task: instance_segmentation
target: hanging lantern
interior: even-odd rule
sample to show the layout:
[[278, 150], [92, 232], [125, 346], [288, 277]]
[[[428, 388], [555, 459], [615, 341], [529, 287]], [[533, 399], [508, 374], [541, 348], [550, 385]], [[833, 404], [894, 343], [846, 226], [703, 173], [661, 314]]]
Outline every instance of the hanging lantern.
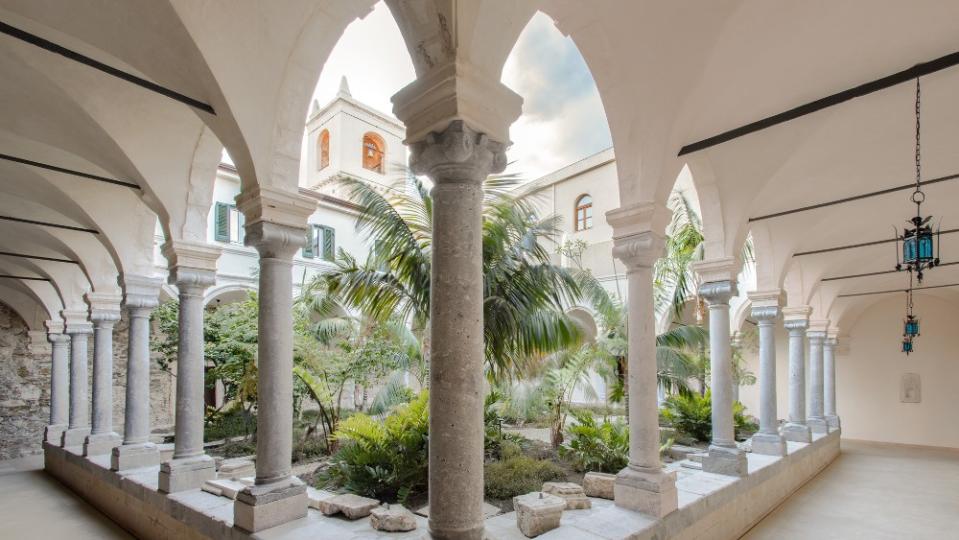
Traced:
[[[916, 115], [915, 150], [916, 184], [911, 200], [916, 206], [916, 216], [909, 220], [913, 228], [904, 228], [902, 236], [894, 227], [897, 246], [897, 263], [895, 267], [897, 271], [905, 270], [911, 273], [915, 272], [917, 281], [921, 285], [924, 275], [923, 271], [939, 265], [939, 234], [938, 226], [935, 234], [929, 223], [933, 216], [922, 217], [921, 205], [926, 197], [921, 189], [920, 103], [920, 85], [917, 77], [915, 111]], [[901, 259], [898, 243], [902, 241]]]
[[908, 355], [912, 352], [914, 352], [912, 339], [907, 337], [903, 339], [902, 344], [902, 352]]
[[904, 321], [904, 337], [912, 338], [918, 336], [919, 336], [919, 319], [912, 315], [908, 315]]

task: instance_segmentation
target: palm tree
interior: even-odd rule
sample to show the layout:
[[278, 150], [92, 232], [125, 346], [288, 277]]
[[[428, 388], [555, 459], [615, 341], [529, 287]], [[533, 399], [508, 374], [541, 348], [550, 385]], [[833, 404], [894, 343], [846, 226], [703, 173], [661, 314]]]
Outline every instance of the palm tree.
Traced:
[[[484, 301], [484, 341], [488, 376], [493, 380], [508, 379], [525, 371], [548, 354], [579, 345], [583, 333], [563, 309], [593, 291], [591, 285], [583, 283], [580, 271], [560, 267], [552, 263], [547, 246], [559, 234], [557, 217], [539, 218], [530, 203], [514, 196], [510, 189], [519, 183], [517, 176], [490, 176], [484, 183], [483, 238]], [[368, 260], [363, 265], [341, 250], [334, 270], [323, 275], [327, 290], [346, 306], [363, 312], [373, 321], [385, 321], [394, 316], [408, 322], [421, 339], [424, 358], [429, 356], [428, 320], [429, 316], [433, 199], [419, 179], [408, 178], [385, 192], [358, 180], [344, 180], [353, 200], [362, 207], [358, 227], [373, 247]]]

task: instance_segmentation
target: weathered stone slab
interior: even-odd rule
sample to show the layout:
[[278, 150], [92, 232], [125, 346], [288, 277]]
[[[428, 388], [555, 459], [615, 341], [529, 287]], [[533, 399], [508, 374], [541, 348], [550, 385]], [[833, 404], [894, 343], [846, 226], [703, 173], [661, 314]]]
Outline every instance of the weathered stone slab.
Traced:
[[516, 513], [517, 525], [520, 530], [525, 536], [532, 538], [559, 527], [563, 511], [566, 507], [566, 500], [560, 497], [541, 492], [533, 492], [528, 494], [514, 497], [513, 502]]
[[610, 500], [614, 500], [615, 475], [606, 473], [594, 472], [589, 472], [585, 474], [583, 481], [583, 487], [585, 494], [590, 497], [596, 497]]
[[251, 476], [255, 474], [255, 463], [251, 458], [243, 457], [223, 460], [218, 469], [218, 473], [220, 477], [233, 479], [241, 477]]
[[586, 509], [591, 508], [591, 502], [585, 494], [582, 486], [571, 482], [545, 482], [542, 487], [542, 492], [557, 496], [566, 500], [566, 510]]
[[235, 500], [239, 492], [243, 490], [246, 486], [243, 484], [234, 480], [228, 479], [215, 479], [206, 481], [202, 487], [203, 491], [229, 498]]
[[371, 510], [370, 515], [371, 525], [374, 529], [389, 532], [405, 532], [414, 530], [417, 525], [414, 514], [401, 505], [382, 505]]
[[341, 494], [325, 499], [317, 500], [315, 507], [325, 515], [332, 515], [341, 513], [350, 520], [355, 520], [364, 517], [369, 516], [372, 510], [380, 505], [380, 502], [377, 500], [353, 494]]

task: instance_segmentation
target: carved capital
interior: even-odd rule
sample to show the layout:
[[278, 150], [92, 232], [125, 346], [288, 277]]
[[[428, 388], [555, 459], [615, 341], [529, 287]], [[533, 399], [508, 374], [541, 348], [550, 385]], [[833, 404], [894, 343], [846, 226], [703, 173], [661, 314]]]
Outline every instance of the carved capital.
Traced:
[[826, 340], [826, 332], [822, 331], [815, 330], [809, 329], [806, 333], [807, 337], [811, 342], [815, 342], [821, 344]]
[[713, 281], [702, 283], [699, 287], [698, 294], [705, 299], [710, 306], [717, 305], [728, 305], [729, 299], [737, 295], [737, 284], [735, 280], [725, 280], [723, 281]]
[[131, 310], [131, 315], [136, 310], [151, 310], [159, 305], [159, 294], [163, 283], [163, 279], [159, 277], [130, 274], [125, 274], [120, 277], [124, 288], [124, 306]]
[[217, 266], [217, 261], [222, 251], [219, 247], [204, 243], [180, 240], [166, 241], [161, 248], [162, 253], [167, 260], [170, 271], [168, 282], [172, 284], [176, 283], [174, 275], [178, 267], [183, 267], [199, 270], [208, 270], [215, 273]]
[[747, 292], [747, 296], [751, 302], [751, 316], [761, 322], [771, 323], [777, 319], [782, 313], [780, 308], [782, 304], [783, 293], [779, 288], [774, 290], [754, 291]]
[[182, 266], [178, 266], [171, 270], [168, 280], [169, 283], [177, 286], [180, 296], [185, 295], [202, 296], [207, 288], [215, 284], [216, 278], [216, 270], [202, 269]]
[[85, 299], [90, 308], [89, 319], [99, 326], [103, 324], [112, 324], [120, 320], [121, 312], [121, 303], [123, 298], [121, 294], [95, 292], [85, 294]]
[[65, 309], [60, 312], [65, 322], [65, 333], [70, 335], [81, 334], [90, 334], [93, 330], [93, 325], [88, 319], [88, 312], [84, 310]]
[[699, 282], [704, 284], [712, 282], [731, 282], [735, 283], [739, 272], [739, 268], [735, 259], [727, 257], [727, 258], [716, 259], [700, 261], [690, 264], [690, 268], [697, 277]]
[[248, 237], [251, 233], [251, 228], [259, 223], [264, 222], [288, 227], [301, 229], [301, 235], [305, 237], [305, 229], [309, 216], [315, 212], [317, 207], [316, 199], [288, 191], [265, 186], [255, 186], [244, 190], [236, 199], [237, 207], [244, 215], [246, 222], [245, 227]]
[[620, 260], [627, 267], [627, 271], [632, 271], [642, 268], [651, 268], [660, 257], [664, 256], [665, 242], [663, 237], [650, 231], [623, 237], [614, 238], [612, 252], [614, 257]]
[[62, 319], [56, 318], [58, 319], [51, 319], [44, 322], [44, 324], [47, 329], [49, 334], [62, 334], [64, 329], [64, 324]]
[[790, 334], [799, 333], [799, 335], [803, 335], [808, 327], [808, 319], [786, 319], [784, 322], [784, 327], [792, 333]]
[[50, 343], [54, 345], [64, 345], [70, 343], [70, 338], [68, 334], [48, 332], [47, 338]]
[[509, 145], [509, 127], [522, 113], [522, 97], [500, 82], [498, 76], [492, 77], [465, 61], [458, 60], [434, 66], [398, 92], [392, 98], [394, 115], [406, 125], [406, 144], [412, 147], [431, 133], [445, 131], [452, 121], [462, 121], [477, 131], [486, 134], [491, 139]]
[[780, 316], [781, 312], [780, 308], [777, 306], [759, 306], [753, 305], [751, 309], [751, 316], [760, 324], [771, 324]]
[[428, 175], [436, 184], [449, 183], [480, 183], [490, 174], [502, 172], [506, 166], [506, 146], [488, 138], [486, 134], [475, 131], [461, 120], [454, 120], [443, 132], [430, 132], [426, 138], [413, 144], [410, 149], [410, 167], [414, 173]]
[[287, 260], [291, 261], [296, 251], [304, 246], [306, 241], [306, 227], [296, 227], [262, 221], [246, 226], [245, 245], [254, 247], [258, 252], [261, 258], [267, 258]]

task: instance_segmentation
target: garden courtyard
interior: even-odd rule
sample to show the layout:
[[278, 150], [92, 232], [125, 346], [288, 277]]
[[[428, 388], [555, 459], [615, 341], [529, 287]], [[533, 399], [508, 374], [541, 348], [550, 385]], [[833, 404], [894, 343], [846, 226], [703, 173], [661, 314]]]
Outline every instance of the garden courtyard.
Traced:
[[959, 426], [956, 422], [959, 266], [955, 203], [959, 198], [959, 6], [953, 2], [853, 2], [825, 6], [759, 1], [708, 2], [409, 0], [78, 0], [71, 2], [1, 0], [0, 227], [0, 514], [9, 537], [276, 539], [662, 539], [941, 538], [959, 526]]

